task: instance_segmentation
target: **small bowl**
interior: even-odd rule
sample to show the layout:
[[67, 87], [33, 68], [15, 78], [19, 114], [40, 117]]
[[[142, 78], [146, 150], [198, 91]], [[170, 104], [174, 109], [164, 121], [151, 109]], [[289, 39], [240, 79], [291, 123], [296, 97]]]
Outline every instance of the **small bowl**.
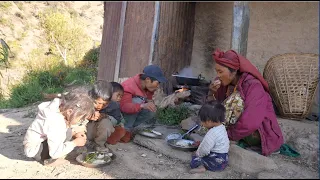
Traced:
[[177, 139], [181, 137], [183, 135], [179, 133], [172, 133], [168, 135], [165, 140], [167, 141], [165, 142], [167, 142], [172, 139]]

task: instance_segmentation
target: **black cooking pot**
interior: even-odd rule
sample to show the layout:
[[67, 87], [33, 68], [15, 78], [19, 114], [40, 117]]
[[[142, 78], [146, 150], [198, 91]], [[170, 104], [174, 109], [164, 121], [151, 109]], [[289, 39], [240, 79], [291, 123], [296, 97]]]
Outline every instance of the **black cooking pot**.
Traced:
[[198, 86], [200, 85], [201, 80], [204, 80], [204, 76], [203, 78], [201, 74], [197, 77], [187, 77], [176, 74], [171, 75], [176, 78], [177, 83], [180, 85]]

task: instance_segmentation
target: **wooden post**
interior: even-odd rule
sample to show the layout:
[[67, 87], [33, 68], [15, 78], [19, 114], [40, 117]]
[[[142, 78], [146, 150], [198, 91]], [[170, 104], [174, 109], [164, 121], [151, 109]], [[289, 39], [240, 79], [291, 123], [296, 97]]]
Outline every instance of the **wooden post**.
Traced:
[[152, 64], [153, 56], [154, 52], [155, 42], [157, 38], [158, 33], [158, 29], [160, 17], [160, 3], [159, 1], [155, 1], [155, 10], [154, 21], [152, 34], [151, 39], [151, 45], [150, 49], [149, 62], [148, 64], [150, 65]]
[[122, 48], [123, 35], [125, 19], [127, 3], [127, 1], [123, 1], [122, 3], [121, 14], [120, 21], [119, 36], [117, 52], [116, 61], [114, 77], [114, 81], [117, 82], [119, 79], [120, 63]]
[[249, 9], [248, 2], [236, 1], [234, 2], [233, 13], [233, 22], [232, 37], [231, 48], [243, 56], [246, 57], [247, 49], [248, 33], [249, 27], [250, 14]]

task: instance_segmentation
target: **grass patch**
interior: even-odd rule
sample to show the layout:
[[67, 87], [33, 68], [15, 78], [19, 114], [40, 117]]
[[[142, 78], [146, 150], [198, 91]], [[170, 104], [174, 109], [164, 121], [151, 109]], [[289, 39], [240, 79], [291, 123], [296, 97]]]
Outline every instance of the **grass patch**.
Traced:
[[12, 3], [8, 1], [2, 1], [4, 2], [0, 2], [0, 7], [3, 9], [7, 9], [12, 6]]
[[6, 26], [8, 26], [13, 32], [14, 28], [14, 25], [11, 20], [3, 17], [0, 17], [0, 24]]
[[16, 6], [21, 10], [24, 10], [23, 2], [15, 2]]
[[15, 41], [8, 41], [7, 43], [11, 49], [10, 59], [11, 58], [13, 60], [17, 59], [16, 58], [16, 56], [20, 51], [21, 53], [22, 48], [18, 40], [13, 40]]
[[75, 81], [76, 86], [77, 85], [86, 84], [92, 84], [95, 82], [96, 78], [96, 71], [95, 69], [83, 68], [76, 68], [67, 73], [65, 78], [64, 81], [65, 84], [69, 84]]
[[73, 18], [78, 18], [79, 15], [77, 11], [73, 9], [69, 9], [68, 11], [72, 19]]
[[16, 38], [18, 41], [22, 41], [26, 36], [27, 38], [28, 32], [29, 31], [21, 30], [19, 31], [18, 32], [18, 37]]
[[181, 121], [189, 117], [192, 113], [192, 112], [188, 107], [181, 105], [179, 106], [163, 108], [158, 108], [157, 112], [156, 113], [156, 117], [159, 123], [167, 125], [176, 125], [180, 124]]
[[[10, 87], [10, 97], [5, 99], [0, 93], [0, 108], [17, 108], [26, 106], [33, 103], [38, 102], [43, 100], [43, 93], [59, 93], [63, 92], [66, 86], [71, 83], [75, 85], [90, 84], [96, 80], [97, 71], [96, 67], [99, 57], [99, 48], [95, 48], [89, 50], [91, 45], [90, 38], [85, 32], [83, 27], [85, 27], [75, 11], [70, 11], [69, 13], [61, 12], [56, 9], [50, 9], [39, 14], [40, 26], [44, 31], [44, 36], [40, 40], [39, 48], [32, 50], [21, 64], [28, 69], [28, 73], [22, 79], [19, 84], [16, 84]], [[19, 39], [21, 40], [27, 36], [27, 30], [35, 28], [32, 24], [28, 23], [24, 28], [25, 32], [19, 32]], [[19, 52], [21, 47], [18, 41], [7, 42], [15, 53]], [[5, 24], [8, 26], [13, 23], [8, 19], [0, 18], [0, 23]], [[22, 18], [21, 14], [17, 14], [15, 15]], [[67, 60], [65, 64], [65, 56]]]
[[46, 51], [45, 47], [40, 47], [42, 48], [33, 49], [29, 54], [27, 59], [21, 64], [31, 71], [44, 70], [49, 70], [56, 67], [59, 67], [61, 63], [61, 58], [57, 55], [53, 54], [45, 55]]
[[73, 68], [58, 66], [49, 70], [37, 71], [31, 71], [22, 79], [21, 83], [12, 87], [10, 97], [9, 99], [0, 99], [0, 108], [16, 108], [23, 107], [30, 104], [43, 100], [43, 93], [62, 93], [64, 89], [65, 84], [69, 82], [75, 81], [78, 85], [91, 83], [95, 81], [96, 74], [92, 70], [83, 68]]
[[21, 39], [25, 39], [23, 38], [27, 37], [28, 33], [28, 31], [23, 31], [21, 34]]
[[0, 20], [0, 24], [4, 25], [5, 26], [9, 26], [10, 22], [9, 20], [3, 17], [1, 17]]

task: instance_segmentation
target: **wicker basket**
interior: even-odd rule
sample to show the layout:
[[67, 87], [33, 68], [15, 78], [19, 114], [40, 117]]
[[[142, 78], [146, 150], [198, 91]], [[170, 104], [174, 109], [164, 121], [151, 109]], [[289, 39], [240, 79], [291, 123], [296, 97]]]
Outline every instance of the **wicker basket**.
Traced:
[[319, 55], [315, 54], [291, 54], [287, 54], [277, 55], [271, 58], [267, 63], [265, 67], [263, 75], [266, 80], [269, 84], [270, 94], [274, 101], [279, 111], [280, 115], [285, 118], [296, 119], [304, 119], [309, 114], [315, 93], [315, 91], [319, 81], [319, 65], [318, 61]]

